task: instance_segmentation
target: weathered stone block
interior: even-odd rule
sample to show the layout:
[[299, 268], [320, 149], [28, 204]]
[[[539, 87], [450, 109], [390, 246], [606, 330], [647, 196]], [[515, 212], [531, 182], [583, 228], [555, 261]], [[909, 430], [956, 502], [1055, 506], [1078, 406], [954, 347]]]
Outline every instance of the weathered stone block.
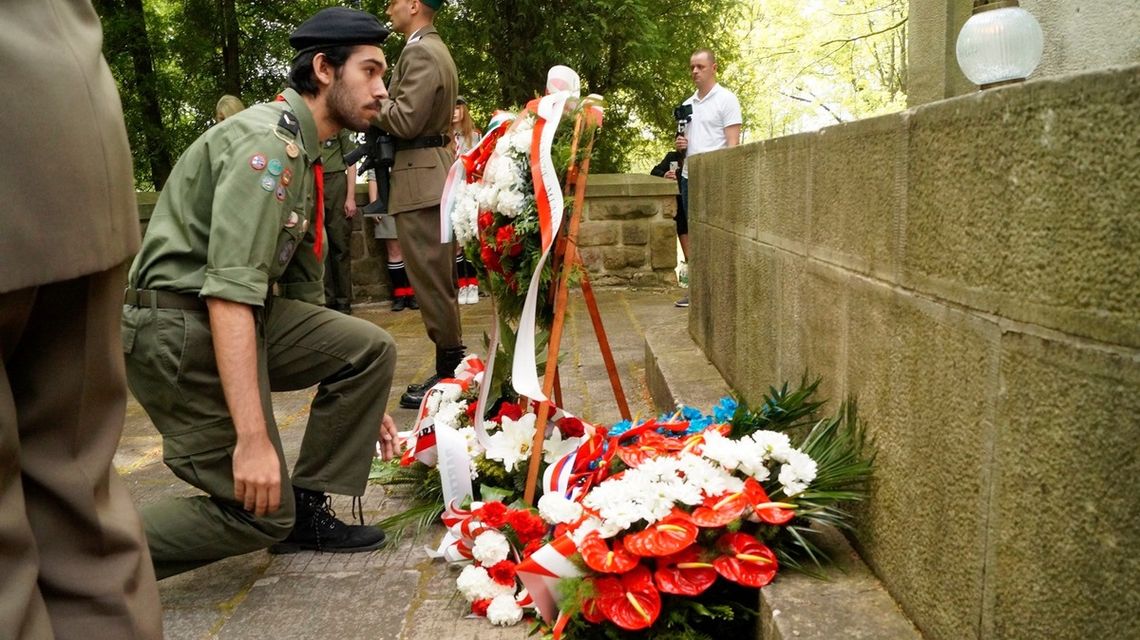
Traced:
[[[737, 328], [731, 340], [717, 340], [716, 344], [735, 354], [734, 379], [739, 383], [734, 386], [750, 401], [758, 401], [770, 385], [777, 383], [777, 322], [781, 313], [777, 293], [777, 254], [770, 248], [738, 237], [734, 255], [735, 289], [715, 292], [718, 306], [712, 308], [714, 326], [719, 330], [723, 328], [722, 323], [731, 323]], [[721, 263], [728, 262], [722, 257]]]
[[847, 359], [848, 392], [859, 399], [860, 414], [878, 451], [871, 498], [861, 509], [860, 541], [864, 557], [927, 637], [946, 640], [979, 637], [986, 540], [984, 532], [995, 415], [1000, 328], [996, 323], [881, 286], [855, 280], [849, 287], [850, 302]]
[[601, 247], [603, 258], [603, 265], [607, 271], [616, 271], [628, 268], [635, 268], [643, 266], [646, 261], [645, 252], [643, 248], [634, 247], [612, 246]]
[[992, 499], [987, 531], [992, 548], [988, 561], [987, 611], [983, 619], [983, 638], [1140, 638], [1140, 500], [1140, 456], [1136, 455], [1140, 434], [1140, 362], [1133, 351], [1113, 350], [1010, 332], [1003, 335], [997, 444], [995, 448]]
[[1037, 81], [921, 107], [911, 114], [907, 207], [903, 283], [977, 309], [1103, 341], [1140, 347], [1140, 217], [1137, 213], [1140, 191], [1140, 138], [1133, 134], [1140, 128], [1140, 65], [1061, 79]]
[[618, 243], [619, 223], [611, 222], [585, 221], [581, 224], [578, 234], [578, 245], [583, 247], [596, 246], [611, 246]]
[[601, 247], [578, 247], [578, 254], [583, 264], [591, 274], [598, 274], [603, 273], [605, 269], [604, 260], [604, 249]]
[[813, 154], [811, 185], [809, 254], [863, 273], [872, 273], [891, 280], [897, 268], [897, 249], [904, 210], [907, 142], [905, 114], [885, 116], [826, 128], [819, 132]]
[[365, 245], [365, 240], [360, 232], [356, 231], [353, 231], [350, 236], [349, 240], [350, 256], [354, 260], [364, 257], [366, 252]]
[[651, 260], [652, 269], [671, 269], [676, 266], [677, 258], [677, 249], [676, 228], [674, 222], [656, 221], [649, 224], [650, 242], [649, 248]]
[[627, 245], [643, 245], [647, 244], [649, 237], [649, 223], [645, 221], [626, 221], [621, 224], [621, 243]]
[[661, 198], [607, 198], [592, 200], [590, 206], [590, 220], [629, 220], [659, 216], [661, 212]]

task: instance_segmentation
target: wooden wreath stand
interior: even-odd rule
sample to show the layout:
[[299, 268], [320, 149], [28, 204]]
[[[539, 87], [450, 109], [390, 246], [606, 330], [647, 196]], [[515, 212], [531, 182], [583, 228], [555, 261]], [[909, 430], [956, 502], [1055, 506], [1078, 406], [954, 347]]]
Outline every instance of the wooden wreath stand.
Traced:
[[[551, 407], [550, 398], [553, 392], [558, 404], [562, 406], [562, 396], [558, 373], [558, 357], [568, 299], [568, 281], [573, 268], [583, 265], [577, 249], [577, 234], [583, 211], [590, 158], [597, 128], [591, 126], [586, 135], [585, 149], [579, 166], [577, 158], [583, 131], [587, 129], [585, 121], [589, 110], [584, 108], [576, 118], [571, 146], [570, 161], [564, 191], [566, 198], [574, 198], [568, 224], [561, 225], [566, 231], [557, 238], [551, 269], [561, 274], [551, 292], [554, 306], [554, 312], [544, 376], [543, 391], [547, 399], [539, 404], [524, 496], [526, 505], [534, 504], [545, 434]], [[632, 418], [601, 318], [588, 273], [582, 267], [580, 285], [619, 410], [625, 420]]]

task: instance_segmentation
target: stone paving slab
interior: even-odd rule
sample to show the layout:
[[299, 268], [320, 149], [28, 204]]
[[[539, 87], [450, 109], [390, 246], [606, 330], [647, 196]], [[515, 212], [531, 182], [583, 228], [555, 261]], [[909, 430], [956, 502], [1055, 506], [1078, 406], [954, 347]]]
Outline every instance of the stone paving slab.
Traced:
[[[289, 638], [318, 638], [386, 640], [522, 640], [529, 633], [527, 624], [503, 629], [466, 617], [467, 607], [453, 587], [457, 573], [441, 562], [431, 562], [422, 549], [439, 541], [442, 526], [414, 538], [404, 539], [398, 546], [361, 554], [321, 554], [308, 552], [279, 557], [260, 551], [232, 558], [159, 582], [166, 636], [170, 640]], [[627, 399], [634, 415], [655, 415], [646, 383], [643, 336], [669, 326], [685, 326], [688, 313], [672, 307], [673, 291], [598, 290], [599, 305]], [[587, 420], [612, 424], [620, 418], [581, 296], [571, 294], [560, 367], [566, 408]], [[129, 401], [124, 436], [114, 462], [138, 504], [145, 505], [169, 496], [193, 495], [197, 491], [175, 478], [162, 463], [161, 439], [137, 402]], [[389, 411], [401, 429], [409, 427], [415, 411], [397, 408], [398, 398], [407, 384], [424, 379], [434, 367], [434, 349], [426, 337], [419, 311], [391, 312], [387, 304], [357, 307], [356, 314], [386, 329], [398, 341], [398, 358], [395, 378], [389, 398]], [[274, 412], [289, 465], [294, 462], [302, 440], [314, 389], [274, 394]], [[490, 303], [484, 298], [479, 304], [461, 307], [466, 344], [482, 354], [482, 336], [491, 324]], [[371, 484], [364, 495], [365, 520], [373, 522], [402, 509], [401, 495]], [[335, 497], [334, 509], [348, 519], [351, 511], [349, 498]]]

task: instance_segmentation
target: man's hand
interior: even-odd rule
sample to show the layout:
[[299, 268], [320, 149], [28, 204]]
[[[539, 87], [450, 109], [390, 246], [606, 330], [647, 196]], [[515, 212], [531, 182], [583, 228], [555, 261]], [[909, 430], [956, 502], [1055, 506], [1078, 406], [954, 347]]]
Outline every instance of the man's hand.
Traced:
[[398, 430], [392, 418], [388, 414], [384, 414], [380, 428], [379, 436], [379, 440], [381, 447], [381, 457], [385, 460], [393, 459], [399, 455]]
[[682, 135], [678, 135], [675, 140], [675, 146], [676, 150], [680, 152], [686, 152], [688, 144], [686, 137]]
[[280, 462], [272, 442], [266, 437], [255, 437], [249, 438], [239, 438], [233, 454], [234, 493], [237, 501], [242, 502], [245, 509], [260, 517], [279, 510], [281, 500], [281, 477]]
[[352, 219], [357, 215], [358, 209], [355, 198], [355, 193], [350, 193], [349, 197], [346, 200], [344, 208], [346, 219]]
[[670, 170], [665, 173], [663, 177], [667, 179], [676, 180], [677, 178], [676, 172], [674, 170]]

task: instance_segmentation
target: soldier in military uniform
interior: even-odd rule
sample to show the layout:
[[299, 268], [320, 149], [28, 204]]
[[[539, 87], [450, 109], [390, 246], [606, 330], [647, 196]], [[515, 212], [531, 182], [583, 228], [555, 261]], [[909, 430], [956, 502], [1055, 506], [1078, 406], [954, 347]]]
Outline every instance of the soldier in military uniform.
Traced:
[[342, 130], [322, 143], [321, 155], [322, 159], [326, 234], [328, 245], [325, 262], [324, 288], [326, 303], [330, 308], [346, 313], [351, 313], [351, 258], [350, 241], [353, 219], [358, 214], [355, 198], [356, 166], [347, 166], [343, 157], [357, 147], [348, 130]]
[[382, 102], [375, 124], [396, 137], [396, 156], [391, 172], [391, 187], [388, 210], [395, 218], [411, 284], [416, 293], [428, 335], [436, 347], [435, 373], [423, 383], [410, 385], [399, 401], [406, 408], [418, 407], [426, 391], [442, 377], [450, 377], [465, 354], [457, 298], [455, 278], [455, 247], [453, 243], [441, 244], [439, 237], [439, 204], [449, 168], [453, 160], [448, 133], [458, 89], [457, 70], [448, 49], [433, 25], [435, 12], [441, 8], [444, 0], [390, 0], [387, 11], [393, 27], [408, 39], [394, 68], [388, 98]]
[[122, 432], [127, 397], [118, 321], [126, 262], [138, 247], [138, 228], [131, 161], [119, 95], [101, 51], [102, 31], [91, 2], [70, 0], [8, 0], [0, 3], [0, 146], [7, 151], [0, 172], [0, 440], [0, 638], [30, 640], [91, 637], [160, 640], [163, 618], [140, 518], [111, 462]]
[[[286, 89], [276, 102], [253, 106], [222, 122], [194, 142], [178, 161], [159, 200], [130, 273], [122, 322], [129, 385], [163, 436], [164, 463], [179, 477], [207, 494], [167, 500], [143, 509], [143, 519], [156, 571], [160, 579], [230, 556], [273, 546], [279, 553], [308, 549], [342, 552], [376, 549], [385, 539], [379, 528], [341, 523], [331, 512], [325, 491], [359, 497], [364, 490], [379, 429], [386, 455], [394, 454], [395, 427], [384, 411], [397, 355], [392, 337], [375, 325], [323, 307], [323, 226], [320, 187], [321, 142], [344, 128], [364, 130], [386, 94], [382, 78], [387, 64], [378, 46], [389, 33], [372, 15], [337, 6], [320, 11], [293, 32], [289, 42], [297, 51]], [[291, 482], [274, 420], [270, 392], [306, 388], [319, 383]]]

